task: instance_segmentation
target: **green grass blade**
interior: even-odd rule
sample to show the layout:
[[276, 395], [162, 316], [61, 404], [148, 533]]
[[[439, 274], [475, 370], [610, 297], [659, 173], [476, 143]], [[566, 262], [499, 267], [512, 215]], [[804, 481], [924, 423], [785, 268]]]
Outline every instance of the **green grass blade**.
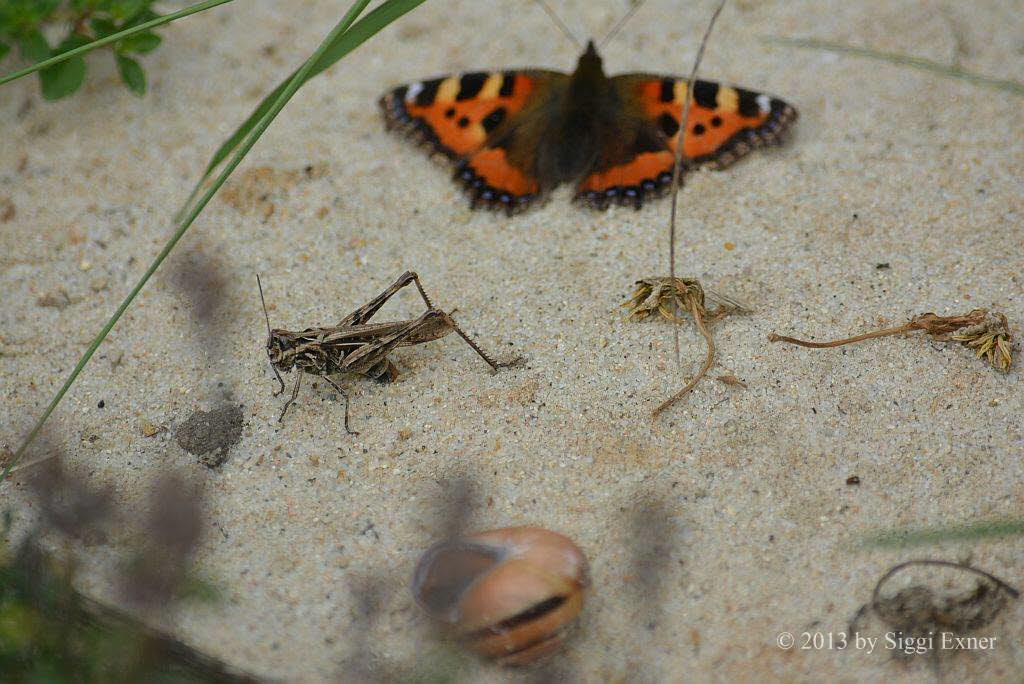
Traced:
[[892, 53], [887, 53], [865, 48], [861, 48], [840, 43], [815, 39], [794, 39], [778, 37], [761, 37], [764, 42], [792, 47], [819, 50], [873, 59], [910, 67], [935, 73], [948, 77], [967, 81], [979, 85], [1005, 91], [1018, 96], [1024, 96], [1024, 83], [1010, 80], [998, 79], [966, 71], [955, 66], [947, 65], [916, 57]]
[[233, 0], [206, 0], [175, 12], [171, 13], [91, 42], [37, 63], [19, 71], [0, 77], [0, 85], [4, 84], [93, 50], [118, 41], [132, 35], [144, 32], [152, 28], [232, 1]]
[[[357, 0], [342, 19], [321, 43], [313, 54], [292, 76], [264, 114], [245, 136], [221, 172], [183, 219], [174, 233], [140, 279], [91, 343], [69, 376], [17, 451], [5, 466], [0, 481], [0, 487], [52, 413], [107, 335], [154, 273], [171, 252], [200, 213], [299, 88], [311, 75], [316, 67], [325, 63], [324, 55], [337, 54], [338, 46], [347, 44], [340, 39], [353, 24], [370, 0]], [[405, 11], [377, 14], [378, 20], [385, 16], [386, 21], [378, 21], [372, 31], [365, 24], [350, 47], [335, 58], [332, 63], [392, 21], [403, 15]], [[386, 4], [406, 6], [408, 11], [426, 0], [391, 0]]]
[[[381, 29], [426, 1], [424, 0], [388, 0], [373, 10], [351, 28], [333, 42], [313, 66], [305, 80], [322, 72], [352, 51]], [[218, 149], [209, 162], [200, 181], [195, 186], [178, 215], [183, 216], [214, 170], [231, 152], [255, 125], [295, 75], [294, 71], [291, 76], [279, 85], [268, 95], [261, 102], [252, 113]]]
[[996, 537], [1024, 535], [1024, 518], [1009, 518], [1005, 519], [978, 522], [961, 525], [914, 530], [910, 529], [889, 531], [870, 536], [862, 542], [862, 546], [879, 548], [897, 548], [953, 541], [976, 541]]

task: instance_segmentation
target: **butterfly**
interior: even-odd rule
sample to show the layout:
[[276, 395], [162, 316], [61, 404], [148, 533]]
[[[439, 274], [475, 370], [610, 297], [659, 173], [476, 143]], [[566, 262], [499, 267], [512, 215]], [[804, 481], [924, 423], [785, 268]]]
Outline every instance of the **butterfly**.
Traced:
[[[572, 74], [541, 69], [464, 73], [398, 86], [379, 99], [387, 129], [402, 131], [422, 145], [456, 162], [455, 180], [466, 188], [473, 207], [504, 208], [510, 215], [534, 202], [562, 183], [576, 182], [575, 199], [602, 210], [612, 203], [640, 206], [647, 197], [660, 194], [671, 182], [688, 79], [639, 72], [606, 77], [598, 51], [591, 40]], [[682, 152], [682, 171], [702, 164], [722, 169], [757, 148], [778, 143], [798, 114], [790, 104], [765, 94], [696, 79]]]

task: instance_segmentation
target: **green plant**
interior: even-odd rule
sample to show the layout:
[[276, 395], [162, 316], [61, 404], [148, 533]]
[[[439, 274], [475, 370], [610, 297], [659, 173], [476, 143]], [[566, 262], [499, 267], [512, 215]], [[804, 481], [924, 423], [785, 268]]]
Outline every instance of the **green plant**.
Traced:
[[1024, 536], [1024, 518], [1003, 518], [927, 528], [908, 528], [891, 530], [877, 533], [867, 537], [862, 542], [863, 546], [870, 548], [901, 548], [913, 546], [936, 544], [946, 542], [970, 542], [1003, 537]]
[[[8, 543], [12, 525], [11, 511], [4, 511], [0, 527], [0, 679], [5, 682], [252, 682], [257, 680], [180, 641], [122, 609], [90, 598], [75, 589], [76, 558], [70, 550], [76, 540], [94, 536], [114, 526], [136, 525], [140, 542], [124, 550], [123, 561], [109, 578], [136, 610], [146, 616], [189, 601], [219, 601], [216, 587], [193, 573], [192, 558], [203, 526], [199, 488], [168, 472], [160, 477], [148, 502], [148, 513], [139, 519], [113, 505], [109, 488], [87, 484], [81, 471], [67, 470], [57, 458], [33, 478], [29, 485], [40, 522], [19, 544]], [[64, 553], [47, 551], [34, 540], [44, 533], [59, 541]]]
[[[309, 79], [331, 66], [385, 27], [427, 0], [387, 0], [356, 22], [370, 0], [356, 0], [339, 22], [304, 63], [296, 71], [264, 98], [251, 115], [214, 154], [201, 180], [176, 218], [176, 230], [85, 351], [70, 374], [14, 454], [1, 463], [0, 485], [4, 482], [23, 456], [47, 420], [110, 331], [205, 207], [295, 93]], [[149, 29], [154, 25], [201, 11], [231, 0], [206, 0], [182, 10], [98, 40], [12, 74], [0, 78], [0, 85], [51, 66], [63, 63], [73, 57], [106, 44]], [[225, 168], [206, 186], [213, 172], [223, 162]]]
[[[16, 45], [23, 59], [40, 62], [161, 17], [151, 8], [156, 0], [6, 0], [0, 3], [0, 60]], [[123, 82], [134, 94], [143, 95], [147, 87], [145, 72], [135, 56], [147, 54], [159, 46], [162, 38], [148, 29], [113, 42], [111, 46], [117, 68]], [[82, 56], [76, 55], [38, 72], [43, 97], [50, 100], [60, 99], [73, 93], [84, 83], [87, 64]], [[44, 34], [52, 34], [59, 27], [63, 34], [53, 46]]]
[[950, 78], [960, 79], [982, 86], [1005, 91], [1018, 96], [1024, 96], [1024, 83], [1007, 79], [998, 79], [967, 71], [955, 66], [947, 65], [917, 57], [862, 48], [832, 41], [813, 39], [796, 39], [781, 37], [766, 36], [761, 38], [763, 42], [798, 48], [824, 51], [877, 60], [930, 72]]

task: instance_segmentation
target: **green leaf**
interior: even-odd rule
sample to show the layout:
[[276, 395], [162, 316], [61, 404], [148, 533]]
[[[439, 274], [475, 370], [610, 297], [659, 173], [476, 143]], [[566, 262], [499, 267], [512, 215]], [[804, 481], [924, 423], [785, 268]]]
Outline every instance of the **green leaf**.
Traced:
[[60, 4], [60, 0], [3, 0], [0, 4], [0, 27], [9, 35], [22, 35], [37, 28], [47, 21]]
[[136, 60], [121, 54], [115, 54], [118, 69], [122, 79], [126, 86], [135, 94], [141, 96], [145, 94], [146, 90], [146, 80], [144, 72], [142, 68]]
[[111, 35], [117, 31], [117, 28], [114, 22], [109, 19], [97, 17], [90, 20], [90, 24], [93, 30], [96, 34], [97, 38], [102, 38]]
[[46, 40], [40, 31], [36, 30], [27, 33], [20, 38], [19, 43], [19, 48], [22, 55], [25, 59], [33, 61], [41, 61], [50, 57], [52, 52]]
[[62, 54], [76, 48], [89, 44], [91, 40], [90, 38], [81, 34], [72, 33], [61, 42], [54, 52], [56, 55]]
[[162, 41], [161, 37], [154, 33], [149, 31], [126, 38], [119, 45], [119, 51], [125, 53], [147, 54], [158, 47]]
[[109, 3], [109, 11], [114, 18], [124, 21], [133, 19], [138, 14], [146, 8], [147, 0], [118, 0]]
[[[79, 56], [67, 60], [39, 72], [42, 92], [44, 99], [55, 100], [68, 96], [77, 90], [84, 82], [86, 67], [84, 59]], [[89, 43], [89, 38], [76, 34], [71, 34], [55, 49], [55, 54], [60, 54]]]
[[144, 7], [123, 24], [122, 28], [129, 28], [152, 20], [158, 18], [163, 15], [158, 14], [148, 7]]

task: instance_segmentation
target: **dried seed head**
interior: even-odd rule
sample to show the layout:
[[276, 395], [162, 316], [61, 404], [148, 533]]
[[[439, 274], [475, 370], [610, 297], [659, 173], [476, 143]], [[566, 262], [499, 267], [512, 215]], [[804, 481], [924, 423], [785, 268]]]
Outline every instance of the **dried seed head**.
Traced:
[[584, 587], [587, 583], [587, 562], [580, 549], [565, 536], [539, 528], [516, 527], [490, 531], [435, 544], [421, 558], [414, 573], [412, 588], [415, 599], [430, 615], [451, 630], [481, 655], [509, 665], [525, 664], [554, 649], [565, 637], [582, 607]]
[[[730, 314], [745, 314], [751, 312], [746, 306], [735, 300], [710, 290], [706, 291], [698, 280], [686, 278], [653, 277], [637, 280], [633, 295], [623, 306], [628, 309], [628, 320], [643, 320], [657, 313], [667, 320], [676, 323], [682, 323], [682, 314], [690, 313], [695, 306], [706, 322], [711, 323]], [[706, 300], [712, 300], [717, 306], [711, 310], [707, 309]]]
[[703, 312], [705, 305], [705, 293], [699, 281], [692, 279], [659, 277], [636, 280], [633, 297], [624, 305], [628, 310], [628, 319], [633, 320], [643, 320], [657, 313], [667, 320], [677, 323], [683, 321], [679, 314], [690, 311], [691, 301], [695, 301], [699, 309]]
[[1007, 372], [1012, 363], [1013, 341], [1006, 316], [1000, 313], [989, 313], [984, 310], [977, 310], [984, 314], [982, 321], [962, 328], [951, 335], [950, 339], [960, 342], [969, 348], [974, 349], [978, 358], [984, 358], [995, 368], [1003, 372]]

